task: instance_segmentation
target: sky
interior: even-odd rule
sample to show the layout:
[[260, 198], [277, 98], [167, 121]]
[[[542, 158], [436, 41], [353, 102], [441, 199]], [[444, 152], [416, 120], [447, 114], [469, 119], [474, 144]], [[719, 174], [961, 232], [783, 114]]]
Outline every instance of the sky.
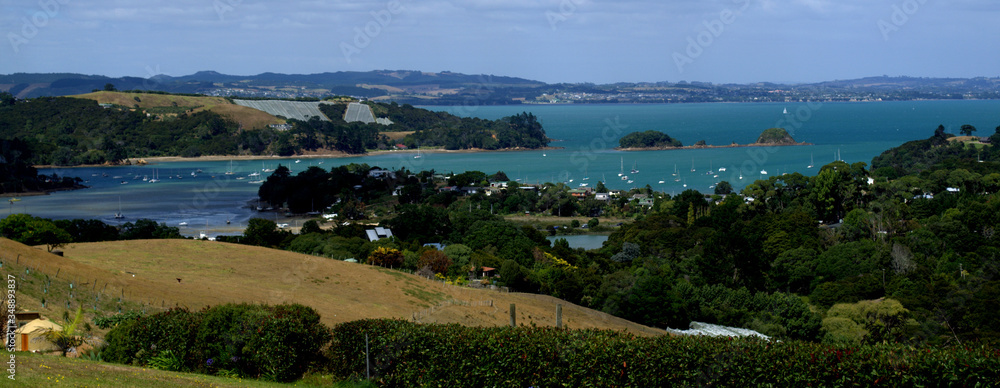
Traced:
[[205, 69], [238, 76], [268, 72], [299, 74], [342, 71], [397, 70], [441, 71], [521, 77], [550, 83], [692, 81], [723, 83], [779, 82], [798, 83], [878, 76], [953, 77], [1000, 76], [1000, 7], [995, 0], [417, 0], [264, 1], [260, 0], [0, 0], [0, 74], [64, 72], [118, 76], [188, 75]]

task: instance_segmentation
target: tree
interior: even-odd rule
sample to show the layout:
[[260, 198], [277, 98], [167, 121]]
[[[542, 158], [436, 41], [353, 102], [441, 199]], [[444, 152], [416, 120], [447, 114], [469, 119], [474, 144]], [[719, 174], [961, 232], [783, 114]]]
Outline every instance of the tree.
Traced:
[[154, 221], [149, 219], [139, 219], [134, 223], [128, 222], [123, 225], [120, 234], [121, 240], [153, 239], [182, 238], [177, 227], [170, 227], [163, 223], [158, 224]]
[[248, 220], [248, 225], [243, 234], [243, 244], [270, 247], [276, 246], [280, 243], [281, 237], [280, 233], [277, 229], [277, 225], [272, 221], [255, 217]]
[[725, 181], [720, 181], [716, 186], [713, 193], [720, 195], [727, 195], [733, 192], [733, 187], [729, 182]]
[[522, 266], [513, 260], [505, 260], [500, 267], [499, 273], [501, 281], [507, 286], [512, 289], [521, 289], [526, 283], [526, 277], [527, 275]]
[[368, 264], [384, 267], [397, 268], [403, 264], [404, 255], [399, 250], [386, 247], [378, 247], [369, 254], [367, 261]]
[[972, 136], [972, 133], [976, 131], [977, 130], [974, 126], [967, 124], [965, 124], [960, 127], [960, 133], [961, 133], [966, 136]]
[[7, 92], [0, 92], [0, 107], [11, 106], [15, 104], [16, 102], [16, 98], [11, 94]]
[[473, 250], [467, 246], [462, 244], [452, 244], [447, 246], [443, 249], [443, 253], [452, 260], [453, 264], [450, 270], [450, 275], [456, 276], [458, 275], [462, 275], [471, 268], [474, 264], [470, 263], [471, 261]]
[[107, 91], [112, 92], [117, 90], [113, 84], [109, 83], [108, 83], [104, 85], [104, 91]]
[[323, 231], [316, 220], [310, 220], [305, 222], [304, 222], [300, 231], [300, 234], [323, 233]]
[[63, 245], [72, 241], [72, 236], [67, 232], [48, 219], [37, 218], [26, 214], [14, 214], [0, 221], [0, 235], [21, 243], [27, 245], [46, 245], [48, 252]]
[[83, 344], [84, 338], [76, 334], [77, 328], [82, 319], [82, 308], [78, 307], [73, 321], [67, 323], [62, 329], [58, 330], [51, 329], [43, 334], [44, 338], [57, 346], [61, 351], [64, 358], [70, 349], [74, 348]]
[[639, 256], [641, 253], [639, 245], [634, 243], [628, 242], [624, 242], [622, 245], [622, 250], [610, 258], [614, 261], [619, 262], [630, 262]]
[[435, 249], [431, 249], [423, 252], [420, 256], [417, 266], [421, 268], [427, 267], [436, 274], [443, 274], [447, 273], [452, 264], [452, 260], [449, 258], [442, 252]]
[[58, 227], [52, 222], [48, 220], [36, 220], [29, 223], [30, 230], [28, 235], [24, 236], [25, 240], [24, 243], [30, 245], [46, 245], [48, 252], [52, 252], [55, 248], [59, 248], [72, 241], [72, 237], [64, 230]]
[[589, 220], [587, 224], [587, 227], [592, 229], [598, 227], [600, 223], [599, 219], [597, 218], [593, 218]]
[[608, 193], [609, 191], [608, 189], [602, 181], [599, 181], [596, 186], [595, 188], [595, 192], [600, 193]]

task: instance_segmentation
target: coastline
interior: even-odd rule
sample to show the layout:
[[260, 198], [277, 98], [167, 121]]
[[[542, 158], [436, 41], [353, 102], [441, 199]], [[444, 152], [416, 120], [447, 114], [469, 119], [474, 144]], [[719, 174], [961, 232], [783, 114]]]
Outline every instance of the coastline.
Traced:
[[803, 142], [799, 143], [758, 143], [744, 144], [716, 145], [693, 145], [677, 147], [630, 147], [628, 148], [616, 147], [613, 149], [620, 151], [661, 151], [674, 150], [697, 149], [739, 148], [752, 147], [794, 146], [810, 146], [815, 145], [812, 143]]
[[17, 193], [0, 193], [0, 198], [10, 198], [25, 197], [42, 196], [49, 195], [54, 192], [69, 191], [79, 190], [84, 189], [90, 188], [90, 186], [81, 185], [76, 187], [66, 188], [60, 188], [42, 191], [36, 191]]
[[507, 152], [542, 151], [563, 149], [563, 147], [542, 147], [538, 148], [513, 148], [493, 150], [477, 149], [469, 149], [449, 150], [442, 148], [413, 149], [401, 150], [375, 150], [360, 154], [350, 154], [338, 151], [325, 150], [296, 155], [286, 156], [264, 155], [207, 155], [195, 157], [166, 156], [131, 158], [125, 163], [117, 165], [105, 164], [69, 166], [37, 165], [32, 166], [37, 169], [63, 169], [80, 168], [111, 167], [137, 165], [144, 165], [171, 162], [225, 161], [232, 160], [271, 160], [294, 159], [323, 159], [374, 156], [400, 153], [405, 154], [441, 153], [448, 154]]

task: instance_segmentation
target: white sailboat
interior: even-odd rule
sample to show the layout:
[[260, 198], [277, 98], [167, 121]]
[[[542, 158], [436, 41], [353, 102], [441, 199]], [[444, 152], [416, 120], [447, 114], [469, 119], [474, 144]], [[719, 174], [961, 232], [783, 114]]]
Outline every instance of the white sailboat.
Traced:
[[813, 156], [812, 153], [810, 159], [810, 164], [806, 167], [809, 169], [813, 168], [814, 167], [814, 163]]
[[624, 175], [624, 165], [623, 158], [622, 156], [621, 161], [620, 171], [618, 175], [620, 177]]
[[783, 110], [783, 114], [788, 114], [787, 108], [784, 108]]
[[632, 173], [634, 174], [639, 172], [639, 170], [637, 168], [637, 164], [635, 161], [632, 169], [631, 172]]
[[119, 210], [114, 216], [115, 219], [123, 219], [125, 218], [122, 211], [121, 202], [121, 198], [119, 195]]
[[692, 165], [691, 172], [693, 172], [691, 173], [696, 172], [696, 171], [694, 163], [694, 159], [692, 156]]
[[233, 169], [233, 162], [231, 159], [229, 169], [226, 173], [225, 171], [225, 175], [232, 175], [234, 174]]

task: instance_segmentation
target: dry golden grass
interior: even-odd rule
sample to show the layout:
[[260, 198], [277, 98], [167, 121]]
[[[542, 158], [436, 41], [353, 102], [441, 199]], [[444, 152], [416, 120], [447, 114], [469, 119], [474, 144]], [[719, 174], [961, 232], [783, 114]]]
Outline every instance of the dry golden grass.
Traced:
[[198, 110], [205, 109], [229, 118], [241, 124], [243, 129], [248, 130], [265, 128], [271, 124], [280, 124], [285, 123], [285, 121], [263, 111], [252, 108], [234, 104], [225, 103], [223, 104], [207, 106]]
[[[129, 93], [100, 91], [91, 93], [79, 95], [72, 97], [95, 100], [99, 103], [108, 103], [131, 107], [137, 105], [143, 109], [174, 106], [181, 107], [198, 107], [194, 111], [208, 110], [229, 118], [241, 124], [242, 128], [248, 130], [265, 128], [271, 124], [279, 124], [285, 122], [270, 114], [256, 109], [233, 104], [221, 97], [208, 97], [136, 93]], [[135, 97], [139, 97], [140, 102], [135, 101]]]
[[[140, 108], [166, 107], [173, 106], [173, 103], [180, 107], [188, 107], [214, 105], [229, 104], [227, 100], [221, 97], [207, 97], [136, 93], [130, 93], [99, 91], [91, 93], [74, 96], [71, 97], [95, 100], [99, 103], [109, 103], [131, 107], [138, 104]], [[135, 101], [134, 97], [139, 97], [140, 101]]]
[[415, 133], [415, 131], [401, 131], [399, 132], [383, 132], [382, 134], [386, 135], [389, 139], [393, 141], [397, 141], [404, 138], [409, 135]]
[[516, 304], [518, 324], [549, 326], [555, 325], [556, 304], [563, 304], [563, 323], [572, 329], [593, 328], [624, 330], [640, 335], [663, 335], [664, 331], [644, 326], [547, 296], [482, 290], [447, 285], [397, 271], [277, 250], [216, 242], [187, 240], [152, 240], [73, 244], [64, 248], [65, 257], [56, 256], [0, 238], [0, 244], [6, 253], [15, 250], [22, 255], [20, 261], [51, 275], [60, 270], [59, 278], [74, 277], [108, 284], [106, 292], [114, 296], [124, 292], [125, 299], [154, 306], [184, 306], [193, 309], [230, 302], [269, 303], [298, 303], [316, 308], [327, 325], [367, 318], [390, 318], [413, 319], [416, 315], [421, 322], [456, 323], [472, 326], [496, 326], [509, 324], [509, 304]]

